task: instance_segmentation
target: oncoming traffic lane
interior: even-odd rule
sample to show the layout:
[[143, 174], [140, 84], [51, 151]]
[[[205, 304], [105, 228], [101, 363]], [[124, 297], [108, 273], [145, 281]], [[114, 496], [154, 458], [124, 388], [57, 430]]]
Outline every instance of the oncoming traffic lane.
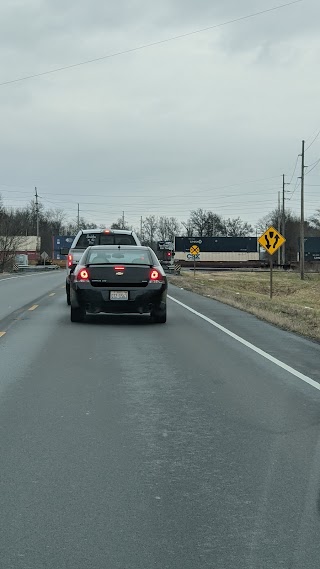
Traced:
[[44, 273], [16, 276], [5, 277], [4, 279], [0, 279], [0, 330], [1, 328], [1, 321], [17, 311], [27, 306], [35, 303], [37, 299], [41, 298], [63, 283], [65, 278], [65, 270], [59, 270], [48, 273]]

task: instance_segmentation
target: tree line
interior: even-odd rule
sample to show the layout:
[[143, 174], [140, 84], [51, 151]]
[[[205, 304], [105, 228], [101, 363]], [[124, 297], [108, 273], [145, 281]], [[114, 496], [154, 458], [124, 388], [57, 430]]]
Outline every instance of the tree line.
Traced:
[[[188, 220], [184, 222], [180, 222], [174, 217], [149, 215], [144, 218], [140, 227], [137, 232], [142, 242], [151, 246], [157, 241], [173, 241], [175, 236], [222, 237], [231, 237], [238, 236], [243, 237], [252, 235], [254, 231], [251, 225], [242, 221], [239, 217], [231, 219], [224, 219], [219, 215], [211, 211], [207, 211], [200, 208], [199, 209], [191, 211]], [[121, 229], [133, 229], [121, 217], [110, 227]]]
[[[144, 217], [139, 227], [131, 227], [122, 216], [112, 223], [110, 228], [129, 229], [135, 230], [143, 244], [155, 247], [157, 241], [173, 241], [175, 236], [220, 237], [244, 237], [262, 233], [269, 225], [278, 226], [279, 210], [273, 210], [260, 220], [255, 228], [238, 217], [225, 219], [213, 212], [199, 208], [190, 212], [189, 218], [181, 223], [176, 217], [148, 215]], [[12, 260], [15, 250], [19, 250], [19, 242], [24, 236], [37, 235], [37, 214], [35, 201], [33, 200], [23, 208], [6, 208], [0, 197], [0, 273]], [[51, 256], [53, 237], [57, 235], [76, 235], [79, 229], [98, 228], [97, 224], [82, 217], [78, 220], [68, 221], [67, 216], [63, 209], [47, 209], [40, 203], [38, 207], [39, 225], [39, 236], [41, 240], [41, 251], [45, 251]], [[288, 260], [296, 260], [299, 247], [300, 218], [288, 210], [285, 216], [285, 236], [287, 240], [286, 248]], [[310, 219], [305, 222], [305, 236], [320, 236], [320, 208]]]
[[[4, 206], [0, 194], [0, 273], [10, 267], [15, 256], [15, 251], [21, 249], [25, 236], [37, 236], [37, 210], [35, 201], [33, 200], [23, 208], [8, 208]], [[57, 235], [75, 235], [78, 230], [78, 221], [67, 221], [67, 217], [63, 209], [47, 209], [40, 203], [38, 207], [39, 227], [39, 234], [41, 246], [41, 252], [46, 251], [51, 257], [52, 249], [53, 237]], [[88, 221], [81, 217], [79, 223], [79, 227], [84, 228], [90, 228], [97, 227], [97, 225]]]

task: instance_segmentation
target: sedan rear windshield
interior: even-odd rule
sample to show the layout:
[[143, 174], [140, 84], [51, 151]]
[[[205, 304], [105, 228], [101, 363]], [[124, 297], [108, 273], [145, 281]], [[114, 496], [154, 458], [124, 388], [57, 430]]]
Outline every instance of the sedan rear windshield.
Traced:
[[135, 239], [132, 235], [124, 234], [112, 234], [96, 233], [92, 232], [87, 234], [82, 234], [79, 238], [75, 246], [76, 249], [85, 249], [89, 246], [100, 245], [136, 245]]
[[91, 250], [88, 254], [88, 256], [86, 260], [86, 264], [131, 264], [152, 265], [153, 261], [150, 254], [148, 250], [142, 250], [137, 247], [133, 250], [125, 249], [124, 248], [113, 250], [107, 249]]

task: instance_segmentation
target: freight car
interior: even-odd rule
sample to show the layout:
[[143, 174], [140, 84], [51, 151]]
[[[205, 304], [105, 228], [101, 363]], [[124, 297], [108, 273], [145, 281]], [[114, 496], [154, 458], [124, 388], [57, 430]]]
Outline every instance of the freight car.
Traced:
[[175, 237], [175, 260], [183, 266], [193, 265], [194, 259], [190, 252], [190, 248], [194, 245], [198, 246], [200, 251], [196, 258], [197, 266], [205, 268], [215, 267], [228, 268], [246, 267], [257, 268], [264, 266], [265, 264], [264, 260], [260, 259], [259, 246], [256, 237]]

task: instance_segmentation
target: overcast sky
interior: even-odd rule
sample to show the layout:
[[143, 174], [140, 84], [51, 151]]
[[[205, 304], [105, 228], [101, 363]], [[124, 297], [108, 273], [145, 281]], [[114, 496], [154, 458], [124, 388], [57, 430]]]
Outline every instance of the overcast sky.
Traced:
[[[320, 0], [304, 0], [297, 4], [246, 20], [95, 63], [24, 81], [0, 86], [0, 192], [6, 205], [22, 206], [31, 200], [36, 185], [46, 208], [61, 207], [74, 219], [79, 201], [82, 215], [94, 222], [109, 225], [125, 211], [126, 220], [137, 227], [140, 217], [151, 214], [176, 216], [181, 220], [186, 219], [190, 210], [199, 207], [212, 210], [225, 217], [239, 216], [253, 224], [276, 206], [283, 172], [290, 180], [303, 137], [310, 143], [320, 128], [320, 32]], [[221, 23], [282, 4], [281, 0], [115, 0], [3, 0], [0, 4], [0, 83], [128, 49]], [[306, 215], [320, 207], [320, 163], [306, 179]], [[320, 135], [306, 154], [306, 164], [313, 164], [320, 156]], [[300, 192], [298, 187], [287, 205], [298, 213]], [[295, 190], [299, 163], [289, 190]]]

